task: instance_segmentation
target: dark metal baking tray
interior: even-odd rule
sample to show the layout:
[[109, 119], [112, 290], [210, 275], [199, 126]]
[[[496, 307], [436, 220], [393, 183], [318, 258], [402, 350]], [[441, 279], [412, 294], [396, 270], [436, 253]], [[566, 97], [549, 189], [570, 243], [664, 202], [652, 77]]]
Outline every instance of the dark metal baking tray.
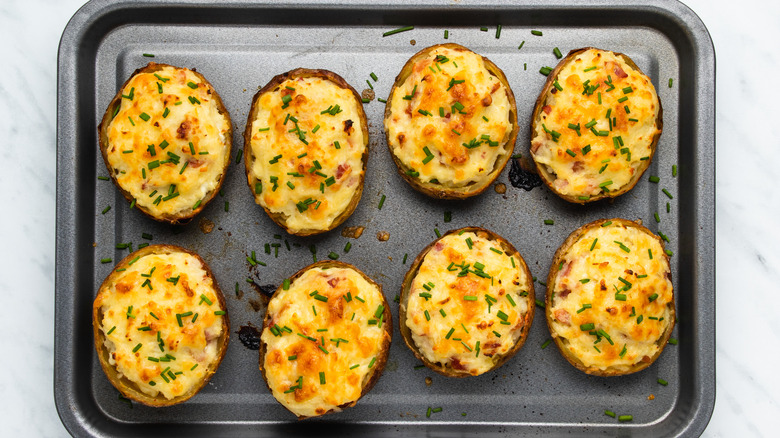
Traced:
[[[673, 1], [620, 2], [563, 0], [522, 2], [401, 0], [378, 4], [346, 0], [285, 3], [266, 2], [138, 1], [113, 2], [97, 0], [77, 11], [65, 30], [60, 45], [58, 70], [55, 399], [64, 426], [75, 435], [122, 436], [227, 436], [408, 434], [445, 436], [550, 434], [660, 436], [701, 434], [713, 410], [715, 387], [714, 161], [715, 53], [705, 26], [688, 7]], [[518, 248], [536, 277], [545, 278], [554, 250], [575, 227], [604, 216], [636, 219], [669, 235], [679, 320], [674, 334], [680, 345], [669, 346], [653, 366], [629, 377], [591, 378], [570, 366], [554, 347], [539, 348], [549, 336], [542, 311], [538, 313], [526, 346], [502, 368], [476, 378], [449, 379], [420, 368], [396, 330], [388, 365], [379, 383], [357, 406], [339, 414], [298, 422], [271, 397], [258, 371], [257, 352], [246, 349], [235, 335], [220, 368], [207, 387], [184, 405], [155, 409], [122, 401], [101, 371], [93, 347], [90, 310], [98, 286], [113, 267], [99, 259], [127, 255], [114, 247], [119, 242], [142, 243], [141, 233], [152, 233], [155, 242], [178, 244], [201, 253], [227, 293], [233, 331], [249, 323], [260, 326], [264, 310], [260, 293], [244, 279], [252, 277], [257, 285], [274, 285], [314, 259], [308, 246], [315, 245], [319, 259], [334, 251], [382, 284], [391, 303], [410, 261], [441, 230], [477, 224], [500, 233]], [[517, 99], [520, 127], [516, 152], [528, 155], [529, 114], [545, 78], [538, 69], [558, 62], [551, 51], [593, 46], [628, 53], [652, 79], [664, 106], [664, 132], [648, 174], [662, 177], [659, 185], [644, 179], [629, 193], [613, 201], [584, 206], [568, 205], [542, 186], [526, 192], [509, 184], [509, 165], [497, 181], [508, 185], [505, 195], [491, 190], [467, 201], [436, 201], [415, 192], [396, 173], [381, 130], [384, 105], [375, 100], [365, 105], [370, 125], [371, 150], [363, 199], [345, 226], [365, 226], [361, 239], [346, 239], [338, 229], [319, 237], [299, 238], [286, 235], [254, 204], [241, 165], [231, 164], [223, 193], [190, 224], [177, 228], [153, 222], [128, 206], [113, 185], [96, 177], [107, 174], [97, 148], [96, 127], [111, 97], [132, 71], [152, 61], [197, 68], [219, 91], [234, 121], [234, 152], [243, 148], [241, 135], [253, 93], [276, 74], [298, 67], [331, 69], [362, 91], [372, 71], [380, 77], [374, 86], [377, 97], [386, 97], [401, 65], [419, 49], [442, 42], [458, 42], [490, 58], [505, 71]], [[251, 270], [244, 257], [254, 249], [269, 266]], [[278, 257], [264, 254], [264, 244], [288, 240], [291, 252], [282, 244]], [[624, 424], [604, 415], [605, 408], [634, 418]], [[407, 24], [416, 29], [384, 38], [381, 33]], [[200, 231], [201, 218], [217, 225], [209, 235]], [[388, 242], [377, 241], [379, 230], [391, 233]], [[444, 408], [427, 418], [428, 406]], [[670, 176], [673, 163], [679, 166], [678, 178]], [[444, 222], [444, 211], [452, 211], [452, 222]], [[351, 252], [343, 253], [346, 241], [352, 241]], [[537, 283], [537, 297], [543, 297], [544, 287]], [[675, 199], [668, 199], [660, 189], [667, 188]], [[657, 210], [662, 218], [659, 225], [652, 218]], [[530, 33], [533, 28], [543, 31], [541, 38]], [[232, 292], [238, 282], [242, 297]]]

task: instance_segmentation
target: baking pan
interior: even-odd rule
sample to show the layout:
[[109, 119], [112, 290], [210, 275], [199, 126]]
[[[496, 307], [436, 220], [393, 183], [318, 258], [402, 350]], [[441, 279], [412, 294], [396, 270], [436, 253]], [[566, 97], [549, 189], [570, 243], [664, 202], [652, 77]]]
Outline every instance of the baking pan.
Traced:
[[[93, 0], [76, 13], [65, 30], [60, 45], [58, 70], [55, 399], [63, 423], [73, 435], [128, 436], [355, 435], [396, 435], [476, 436], [550, 434], [658, 436], [699, 435], [705, 428], [714, 406], [714, 333], [714, 163], [715, 65], [713, 45], [704, 25], [692, 11], [678, 2], [536, 1], [509, 4], [496, 1], [431, 2], [402, 0], [378, 4], [346, 0], [288, 3], [264, 2], [138, 1], [114, 2]], [[250, 324], [260, 327], [264, 311], [263, 286], [275, 286], [298, 269], [333, 252], [380, 282], [391, 304], [412, 258], [440, 232], [468, 225], [486, 226], [517, 246], [535, 276], [545, 278], [554, 250], [574, 228], [603, 216], [641, 219], [652, 229], [669, 235], [678, 310], [677, 345], [670, 345], [652, 367], [634, 375], [609, 378], [589, 377], [570, 366], [554, 347], [540, 348], [550, 335], [540, 311], [524, 348], [502, 368], [476, 378], [448, 379], [421, 368], [396, 331], [387, 368], [373, 391], [353, 408], [339, 414], [299, 422], [270, 396], [258, 370], [257, 355], [234, 335], [222, 365], [210, 383], [193, 399], [175, 407], [153, 409], [121, 400], [100, 369], [93, 346], [90, 313], [96, 290], [113, 265], [99, 263], [101, 258], [121, 259], [127, 251], [115, 249], [116, 243], [171, 243], [197, 251], [210, 265], [227, 296], [233, 331]], [[557, 63], [552, 51], [594, 46], [626, 53], [652, 78], [664, 107], [664, 132], [648, 174], [662, 177], [658, 185], [644, 179], [627, 195], [586, 206], [569, 205], [541, 186], [528, 190], [513, 186], [519, 175], [508, 166], [497, 182], [506, 186], [465, 201], [436, 201], [416, 192], [397, 175], [382, 133], [383, 104], [373, 100], [365, 105], [370, 127], [371, 149], [363, 200], [346, 224], [320, 237], [289, 237], [254, 204], [241, 165], [231, 164], [222, 193], [191, 224], [179, 228], [157, 223], [132, 210], [111, 183], [96, 178], [107, 173], [97, 148], [96, 127], [116, 89], [133, 71], [151, 61], [198, 68], [220, 93], [234, 121], [234, 156], [243, 146], [241, 136], [253, 93], [275, 75], [296, 67], [325, 68], [339, 73], [360, 92], [374, 71], [376, 96], [384, 98], [405, 61], [422, 47], [445, 42], [460, 43], [488, 57], [504, 70], [516, 96], [520, 128], [515, 152], [528, 156], [529, 116], [545, 78], [538, 69]], [[358, 240], [341, 236], [345, 226], [366, 227]], [[621, 423], [603, 414], [605, 409], [634, 416], [631, 422]], [[268, 266], [251, 268], [245, 258], [253, 249]], [[383, 37], [383, 32], [412, 24], [413, 30]], [[278, 254], [264, 252], [265, 244], [279, 244]], [[387, 242], [376, 239], [379, 231], [390, 233]], [[545, 286], [537, 284], [537, 297], [544, 297]], [[671, 177], [672, 164], [679, 166], [679, 176]], [[443, 409], [426, 417], [428, 407]], [[152, 241], [142, 239], [142, 232], [154, 235]]]

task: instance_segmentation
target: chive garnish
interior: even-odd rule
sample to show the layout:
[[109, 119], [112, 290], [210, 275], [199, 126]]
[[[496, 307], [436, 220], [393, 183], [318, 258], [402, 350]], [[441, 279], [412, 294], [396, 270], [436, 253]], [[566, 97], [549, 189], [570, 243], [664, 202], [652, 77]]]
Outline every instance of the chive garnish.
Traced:
[[541, 36], [543, 35], [542, 31], [536, 30], [531, 30], [531, 33], [536, 36]]
[[551, 73], [553, 69], [550, 67], [546, 67], [546, 66], [540, 68], [539, 72], [544, 75], [547, 76]]
[[132, 351], [134, 353], [138, 351], [142, 346], [142, 343], [138, 343], [134, 348]]
[[618, 418], [619, 421], [622, 422], [632, 421], [633, 420], [633, 416], [631, 415], [620, 415]]
[[[555, 47], [553, 50], [553, 54], [555, 55], [557, 59], [561, 59], [562, 58], [562, 54], [558, 47]], [[595, 68], [594, 66], [593, 68]]]
[[587, 324], [582, 324], [580, 325], [580, 329], [583, 331], [589, 331], [594, 329], [595, 327], [594, 323], [585, 323]]
[[388, 36], [407, 31], [415, 29], [414, 28], [414, 26], [405, 26], [407, 27], [403, 27], [388, 31], [383, 33], [383, 37], [384, 37]]

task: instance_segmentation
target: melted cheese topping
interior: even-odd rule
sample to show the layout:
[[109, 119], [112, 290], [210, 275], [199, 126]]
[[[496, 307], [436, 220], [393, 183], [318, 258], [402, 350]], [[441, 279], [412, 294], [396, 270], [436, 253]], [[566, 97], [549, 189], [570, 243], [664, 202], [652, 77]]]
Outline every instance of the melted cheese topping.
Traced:
[[578, 55], [559, 72], [556, 81], [561, 90], [552, 86], [545, 97], [545, 105], [537, 120], [531, 151], [535, 161], [544, 165], [554, 178], [553, 187], [562, 194], [586, 198], [619, 189], [630, 183], [652, 154], [651, 145], [660, 131], [656, 120], [660, 107], [656, 92], [649, 78], [629, 65], [620, 57], [611, 52], [592, 49]]
[[402, 84], [395, 89], [388, 103], [392, 111], [384, 122], [392, 152], [408, 169], [407, 173], [414, 175], [422, 182], [433, 182], [446, 187], [463, 187], [482, 180], [493, 171], [500, 157], [508, 153], [504, 146], [512, 133], [511, 106], [506, 86], [486, 68], [483, 58], [474, 52], [439, 46], [414, 64], [411, 73]]
[[228, 160], [231, 146], [227, 140], [231, 128], [228, 116], [220, 113], [213, 88], [188, 69], [166, 66], [160, 72], [135, 74], [121, 92], [123, 97], [118, 111], [108, 126], [108, 144], [106, 156], [119, 186], [131, 194], [137, 205], [146, 209], [154, 216], [175, 215], [182, 212], [187, 213], [198, 208], [204, 198], [218, 187]]
[[109, 363], [115, 367], [120, 376], [130, 380], [144, 393], [152, 397], [162, 394], [167, 400], [186, 394], [198, 386], [218, 357], [218, 339], [222, 334], [223, 316], [214, 313], [226, 311], [220, 305], [213, 281], [197, 258], [188, 253], [147, 254], [132, 262], [113, 282], [102, 286], [94, 304], [103, 313], [99, 328], [105, 335], [105, 345], [109, 353]]
[[555, 278], [552, 305], [548, 310], [554, 336], [564, 339], [564, 346], [587, 367], [628, 371], [633, 364], [653, 358], [661, 347], [657, 343], [674, 318], [668, 305], [673, 302], [673, 286], [669, 279], [670, 268], [659, 239], [637, 228], [614, 224], [590, 229], [570, 248], [563, 258], [563, 264]]
[[[529, 280], [515, 257], [504, 253], [497, 242], [488, 240], [472, 232], [453, 234], [442, 237], [426, 254], [411, 285], [407, 308], [406, 324], [419, 351], [428, 361], [449, 366], [454, 370], [478, 375], [490, 370], [498, 359], [512, 349], [520, 336], [529, 307]], [[460, 276], [466, 264], [469, 270], [466, 275]], [[497, 249], [501, 254], [490, 249]]]
[[297, 416], [312, 416], [321, 415], [331, 410], [340, 411], [340, 406], [357, 401], [385, 342], [389, 342], [389, 336], [384, 330], [383, 297], [380, 290], [352, 269], [338, 268], [312, 268], [291, 283], [288, 289], [279, 291], [269, 303], [267, 312], [270, 316], [260, 338], [267, 347], [264, 364], [265, 376], [275, 398]]
[[306, 230], [328, 230], [336, 218], [348, 208], [359, 186], [365, 170], [362, 159], [366, 149], [361, 122], [362, 107], [350, 89], [342, 88], [332, 81], [317, 77], [307, 77], [287, 80], [275, 89], [262, 95], [255, 104], [257, 112], [252, 124], [251, 148], [254, 159], [249, 173], [256, 201], [270, 212], [284, 214], [288, 231], [295, 232]]

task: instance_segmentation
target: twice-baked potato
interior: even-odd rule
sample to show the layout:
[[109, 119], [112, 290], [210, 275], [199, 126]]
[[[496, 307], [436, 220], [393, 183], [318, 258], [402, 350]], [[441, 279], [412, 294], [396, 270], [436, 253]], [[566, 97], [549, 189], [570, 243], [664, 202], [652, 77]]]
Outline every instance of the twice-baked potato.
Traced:
[[618, 196], [633, 188], [652, 160], [662, 129], [662, 107], [652, 82], [627, 55], [593, 48], [583, 48], [570, 52], [551, 72], [537, 101], [531, 119], [531, 154], [541, 179], [556, 194], [567, 201], [580, 204]]
[[217, 369], [227, 349], [230, 331], [225, 299], [208, 265], [195, 253], [173, 245], [151, 245], [132, 253], [120, 262], [101, 285], [93, 306], [93, 328], [95, 345], [101, 366], [109, 380], [125, 397], [153, 407], [170, 406], [191, 398], [205, 385]]
[[400, 174], [413, 188], [432, 197], [446, 199], [461, 199], [477, 195], [486, 189], [500, 174], [513, 152], [518, 130], [516, 105], [513, 93], [502, 70], [491, 61], [458, 44], [443, 44], [425, 48], [410, 58], [396, 78], [386, 104], [384, 122], [387, 144]]
[[123, 195], [134, 207], [155, 220], [175, 224], [186, 223], [204, 208], [220, 190], [229, 164], [232, 142], [232, 130], [230, 117], [218, 94], [204, 76], [192, 70], [163, 64], [149, 63], [146, 67], [136, 70], [122, 86], [110, 103], [98, 127], [99, 145], [108, 173]]
[[634, 373], [647, 367], [659, 357], [669, 338], [675, 323], [675, 307], [670, 265], [661, 239], [640, 224], [622, 219], [615, 218], [593, 221], [572, 232], [556, 252], [548, 276], [546, 302], [546, 316], [551, 335], [562, 354], [572, 365], [588, 374], [603, 376], [614, 376]]
[[392, 324], [390, 311], [380, 286], [352, 265], [336, 261], [321, 261], [301, 269], [277, 289], [268, 304], [261, 337], [259, 363], [263, 377], [276, 400], [301, 419], [337, 412], [352, 406], [373, 387], [381, 375], [387, 360], [392, 334]]
[[518, 351], [526, 340], [534, 315], [534, 290], [532, 277], [524, 260], [510, 243], [493, 232], [477, 227], [467, 227], [451, 231], [429, 245], [418, 255], [405, 276], [400, 296], [399, 327], [406, 344], [427, 367], [445, 376], [456, 377], [476, 376], [499, 367]]
[[367, 120], [360, 96], [342, 77], [330, 71], [299, 68], [277, 76], [254, 95], [244, 135], [247, 180], [256, 202], [262, 206], [270, 218], [289, 233], [301, 236], [316, 234], [331, 230], [345, 221], [353, 212], [361, 198], [368, 155], [369, 138]]

